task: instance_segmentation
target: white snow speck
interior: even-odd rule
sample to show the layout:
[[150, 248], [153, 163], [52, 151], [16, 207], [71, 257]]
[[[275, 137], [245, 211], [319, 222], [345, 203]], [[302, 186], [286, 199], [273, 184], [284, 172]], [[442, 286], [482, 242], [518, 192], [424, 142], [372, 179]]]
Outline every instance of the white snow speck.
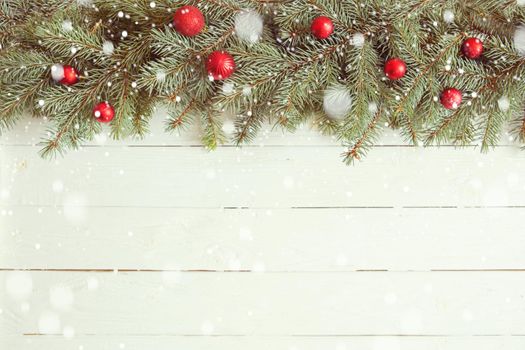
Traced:
[[52, 185], [52, 188], [53, 192], [58, 193], [64, 192], [63, 191], [64, 187], [63, 182], [59, 180], [55, 180]]
[[446, 9], [443, 13], [443, 19], [446, 23], [450, 23], [454, 22], [454, 20], [455, 16], [453, 11], [449, 9]]
[[50, 288], [50, 302], [53, 307], [59, 310], [66, 310], [70, 309], [73, 304], [74, 300], [74, 296], [72, 291], [70, 287], [62, 285], [58, 285]]
[[89, 290], [94, 290], [98, 289], [99, 283], [98, 279], [94, 277], [91, 277], [87, 279], [87, 286]]
[[510, 107], [510, 103], [509, 99], [505, 96], [503, 96], [497, 101], [499, 109], [503, 112], [504, 112], [508, 111]]
[[44, 312], [40, 317], [38, 321], [38, 329], [40, 333], [45, 334], [56, 334], [60, 332], [60, 319], [58, 315], [54, 313], [50, 312]]
[[65, 326], [63, 330], [63, 335], [64, 337], [69, 339], [73, 338], [75, 334], [75, 330], [74, 328], [70, 326]]
[[105, 40], [107, 41], [104, 41], [102, 46], [102, 50], [105, 55], [112, 55], [114, 51], [114, 45], [111, 41]]
[[222, 86], [222, 92], [225, 94], [231, 94], [233, 92], [234, 88], [234, 84], [230, 82], [224, 82]]
[[72, 20], [64, 20], [62, 23], [62, 29], [65, 31], [72, 31], [73, 29], [73, 25], [71, 21]]
[[21, 300], [28, 298], [32, 294], [33, 285], [32, 278], [30, 273], [25, 271], [13, 271], [7, 273], [5, 284], [7, 294], [14, 299]]
[[357, 47], [361, 47], [364, 45], [365, 41], [365, 36], [361, 33], [356, 33], [352, 36], [351, 43], [351, 44]]

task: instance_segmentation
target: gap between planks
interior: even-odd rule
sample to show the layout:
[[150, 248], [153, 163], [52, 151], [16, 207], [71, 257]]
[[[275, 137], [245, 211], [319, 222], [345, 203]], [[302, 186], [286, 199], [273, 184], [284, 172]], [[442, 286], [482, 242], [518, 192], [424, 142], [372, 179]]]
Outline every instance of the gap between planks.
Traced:
[[[525, 334], [264, 334], [255, 336], [247, 334], [211, 334], [207, 335], [199, 334], [168, 334], [154, 333], [126, 334], [111, 333], [107, 334], [101, 333], [76, 333], [75, 336], [84, 336], [88, 337], [92, 336], [96, 337], [105, 336], [105, 337], [110, 336], [119, 337], [123, 336], [148, 337], [184, 337], [207, 338], [216, 338], [233, 337], [238, 338], [242, 337], [251, 338], [263, 338], [286, 337], [311, 338], [317, 338], [362, 337], [436, 337], [440, 338], [444, 337], [451, 338], [489, 337], [525, 337]], [[63, 334], [23, 333], [22, 336], [35, 337], [63, 337]]]
[[[282, 206], [277, 207], [269, 206], [203, 206], [157, 206], [117, 205], [89, 205], [81, 205], [86, 208], [125, 208], [164, 209], [191, 209], [208, 210], [212, 209], [223, 210], [265, 210], [269, 209], [274, 210], [310, 210], [314, 209], [319, 210], [357, 209], [438, 209], [525, 209], [525, 205], [489, 205], [485, 206], [481, 205], [467, 205], [463, 206], [453, 205], [443, 205], [411, 206], [288, 206], [290, 207]], [[63, 206], [59, 204], [56, 205], [14, 204], [14, 205], [0, 204], [0, 208], [55, 208]], [[77, 207], [78, 205], [72, 204], [71, 207]]]
[[[207, 149], [206, 146], [199, 144], [126, 144], [113, 144], [101, 145], [91, 144], [79, 146], [79, 149], [86, 148], [200, 148]], [[218, 145], [217, 148], [272, 148], [346, 148], [345, 146], [338, 144], [314, 144], [310, 145], [306, 144], [268, 144], [261, 143], [257, 144], [246, 144], [241, 146], [233, 145]], [[441, 145], [427, 145], [395, 144], [387, 144], [379, 145], [371, 145], [370, 148], [445, 148], [468, 149], [482, 148], [480, 145], [455, 145], [451, 144]], [[34, 147], [39, 147], [37, 144], [14, 143], [12, 144], [0, 142], [0, 146], [19, 147], [31, 148]], [[520, 148], [520, 145], [506, 144], [491, 145], [492, 148]]]
[[90, 273], [142, 273], [146, 272], [153, 273], [176, 272], [185, 273], [246, 273], [265, 274], [302, 273], [300, 274], [309, 273], [321, 274], [328, 273], [379, 273], [383, 272], [402, 273], [419, 273], [424, 272], [443, 273], [466, 272], [525, 272], [525, 268], [503, 269], [441, 269], [419, 270], [401, 270], [379, 269], [336, 270], [325, 270], [321, 271], [313, 270], [303, 270], [299, 271], [285, 270], [267, 270], [263, 272], [249, 269], [234, 270], [208, 269], [115, 269], [105, 268], [89, 269], [75, 268], [71, 269], [65, 268], [4, 268], [0, 268], [0, 272], [26, 271], [31, 272], [67, 272]]

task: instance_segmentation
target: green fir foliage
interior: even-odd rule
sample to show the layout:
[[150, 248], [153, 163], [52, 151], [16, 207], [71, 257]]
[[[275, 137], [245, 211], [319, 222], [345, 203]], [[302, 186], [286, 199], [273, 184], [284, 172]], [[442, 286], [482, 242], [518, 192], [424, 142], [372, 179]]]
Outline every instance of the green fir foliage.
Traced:
[[[362, 158], [387, 127], [398, 129], [409, 144], [432, 144], [479, 145], [486, 150], [496, 145], [502, 134], [507, 131], [519, 142], [525, 142], [525, 56], [513, 41], [516, 29], [525, 24], [525, 9], [513, 0], [375, 0], [365, 1], [343, 0], [214, 0], [188, 1], [174, 0], [0, 0], [0, 131], [9, 128], [25, 114], [49, 119], [52, 126], [43, 142], [43, 156], [79, 147], [103, 129], [93, 116], [93, 106], [102, 101], [109, 101], [117, 111], [110, 125], [111, 135], [117, 139], [133, 136], [144, 137], [148, 132], [148, 124], [159, 105], [167, 109], [166, 130], [178, 132], [192, 124], [199, 124], [204, 145], [211, 149], [229, 141], [240, 145], [253, 139], [264, 122], [291, 131], [308, 122], [323, 133], [336, 135], [345, 147], [344, 159], [349, 163]], [[183, 5], [197, 6], [205, 16], [206, 26], [198, 36], [187, 37], [176, 32], [171, 24], [174, 12]], [[264, 31], [256, 43], [242, 41], [235, 33], [235, 17], [244, 10], [257, 11], [264, 18]], [[323, 111], [323, 97], [327, 88], [336, 85], [344, 87], [352, 97], [351, 108], [343, 118], [333, 119]], [[208, 54], [222, 49], [234, 56], [236, 72], [223, 82], [209, 79], [205, 66]], [[80, 81], [72, 87], [57, 83], [51, 77], [52, 64], [72, 65], [80, 72]], [[310, 23], [317, 15], [332, 18], [335, 30], [329, 38], [320, 40], [311, 35]], [[398, 56], [406, 62], [408, 69], [403, 79], [394, 81], [384, 77], [383, 68], [386, 59]], [[468, 37], [478, 37], [484, 42], [484, 53], [481, 59], [473, 60], [461, 56], [461, 43]], [[449, 86], [462, 91], [463, 101], [459, 108], [447, 111], [439, 102], [440, 92]], [[230, 135], [223, 130], [223, 122], [233, 116], [235, 131]], [[113, 50], [107, 50], [108, 41], [113, 44]], [[444, 19], [453, 13], [453, 20]]]

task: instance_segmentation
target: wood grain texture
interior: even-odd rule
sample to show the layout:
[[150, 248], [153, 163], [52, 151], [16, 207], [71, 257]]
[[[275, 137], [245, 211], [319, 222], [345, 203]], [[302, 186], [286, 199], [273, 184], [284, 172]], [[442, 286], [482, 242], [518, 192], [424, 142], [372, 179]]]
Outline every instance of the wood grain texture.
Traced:
[[[56, 312], [62, 326], [73, 326], [77, 334], [116, 335], [136, 334], [143, 335], [256, 335], [275, 336], [292, 335], [355, 336], [372, 334], [379, 335], [525, 335], [525, 304], [522, 299], [525, 288], [525, 272], [415, 272], [333, 273], [208, 273], [196, 272], [182, 273], [120, 272], [116, 273], [30, 272], [34, 290], [28, 301], [32, 312], [23, 312], [18, 303], [10, 303], [2, 314], [6, 334], [41, 334], [40, 316]], [[58, 286], [69, 288], [74, 299], [65, 306], [50, 299], [50, 291]], [[0, 279], [3, 285], [11, 272], [1, 272]], [[97, 279], [97, 288], [90, 288], [89, 278]]]
[[[254, 144], [241, 149], [225, 146], [210, 154], [201, 147], [196, 127], [178, 136], [164, 133], [160, 111], [146, 140], [114, 141], [103, 135], [80, 150], [50, 162], [39, 158], [36, 144], [45, 132], [45, 124], [27, 119], [0, 139], [0, 349], [19, 350], [212, 349], [457, 350], [525, 349], [525, 220], [525, 154], [506, 137], [494, 151], [482, 155], [476, 147], [464, 149], [407, 147], [395, 132], [388, 132], [365, 160], [353, 168], [341, 164], [339, 143], [305, 127], [293, 136], [266, 127]], [[22, 287], [24, 297], [12, 295]]]
[[[40, 158], [35, 147], [25, 148], [6, 146], [2, 148], [2, 161], [6, 170], [3, 182], [10, 195], [1, 199], [0, 204], [41, 206], [80, 202], [90, 206], [147, 207], [268, 207], [272, 208], [291, 207], [459, 206], [525, 206], [525, 154], [514, 148], [500, 148], [486, 155], [470, 149], [459, 151], [452, 149], [382, 148], [374, 150], [366, 161], [355, 167], [348, 167], [341, 163], [337, 152], [328, 148], [305, 149], [301, 147], [238, 149], [226, 148], [212, 153], [192, 148], [144, 148], [86, 149], [51, 163]], [[58, 182], [64, 188], [61, 193], [54, 192], [52, 186]]]
[[327, 350], [443, 350], [462, 350], [469, 349], [484, 350], [523, 349], [525, 345], [525, 337], [507, 336], [458, 337], [442, 336], [413, 337], [379, 336], [347, 337], [274, 337], [248, 336], [232, 337], [228, 336], [218, 337], [137, 336], [75, 336], [72, 340], [59, 336], [49, 336], [43, 337], [27, 336], [25, 337], [6, 337], [0, 338], [0, 345], [4, 344], [6, 349], [29, 350], [40, 350], [44, 349], [61, 350], [81, 349], [86, 350], [116, 350], [120, 349], [133, 350], [142, 350], [146, 349], [165, 350], [181, 349], [192, 350], [226, 349], [275, 350]]
[[525, 223], [523, 219], [525, 208], [415, 208], [402, 209], [380, 208], [270, 209], [102, 208], [98, 207], [76, 208], [75, 216], [62, 206], [54, 207], [18, 207], [12, 209], [12, 215], [0, 216], [0, 224], [8, 234], [0, 236], [0, 255], [3, 268], [21, 269], [125, 269], [232, 270], [303, 271], [408, 270], [467, 269], [525, 269]]

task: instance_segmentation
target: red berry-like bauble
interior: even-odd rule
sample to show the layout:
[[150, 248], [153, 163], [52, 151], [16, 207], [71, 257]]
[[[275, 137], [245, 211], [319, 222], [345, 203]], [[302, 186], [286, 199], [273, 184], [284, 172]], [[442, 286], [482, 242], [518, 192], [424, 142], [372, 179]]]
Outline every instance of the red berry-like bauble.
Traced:
[[319, 16], [314, 19], [311, 24], [311, 31], [314, 36], [318, 39], [325, 39], [329, 37], [333, 32], [334, 31], [334, 27], [333, 23], [330, 18], [323, 16]]
[[402, 78], [406, 73], [407, 68], [405, 62], [402, 60], [398, 58], [393, 58], [386, 61], [384, 68], [384, 72], [387, 77], [392, 80], [397, 80]]
[[173, 25], [176, 31], [185, 36], [195, 36], [201, 32], [205, 25], [205, 20], [203, 15], [198, 8], [193, 6], [188, 5], [180, 8], [175, 12], [173, 19]]
[[483, 50], [483, 42], [479, 39], [474, 37], [470, 37], [465, 40], [462, 45], [461, 50], [464, 56], [471, 59], [477, 59], [482, 56]]
[[458, 89], [452, 88], [447, 88], [441, 93], [440, 100], [441, 104], [447, 109], [457, 109], [461, 103], [462, 101], [462, 93]]
[[109, 122], [113, 119], [115, 115], [115, 111], [113, 107], [106, 101], [107, 102], [102, 102], [96, 105], [93, 110], [93, 114], [97, 121], [103, 123], [107, 123]]
[[63, 72], [64, 76], [60, 81], [61, 84], [68, 85], [73, 85], [77, 83], [79, 79], [77, 70], [73, 67], [68, 65], [64, 65], [63, 68]]
[[232, 75], [235, 70], [235, 63], [233, 58], [230, 54], [225, 51], [213, 51], [208, 57], [206, 63], [206, 68], [209, 75], [215, 80], [222, 80], [226, 79]]

